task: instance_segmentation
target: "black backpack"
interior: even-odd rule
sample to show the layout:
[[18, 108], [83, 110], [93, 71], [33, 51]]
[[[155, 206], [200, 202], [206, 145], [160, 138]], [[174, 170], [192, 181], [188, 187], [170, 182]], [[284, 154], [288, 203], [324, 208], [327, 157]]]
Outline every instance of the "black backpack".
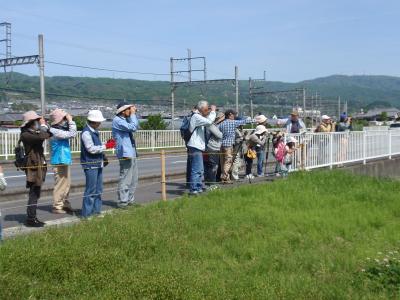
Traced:
[[20, 139], [17, 143], [17, 145], [14, 150], [15, 158], [15, 159], [14, 163], [17, 169], [18, 170], [25, 171], [25, 170], [27, 166], [27, 157], [25, 153], [25, 149]]
[[184, 140], [186, 145], [189, 141], [193, 133], [193, 131], [190, 131], [190, 122], [191, 118], [194, 114], [192, 111], [189, 115], [185, 116], [182, 122], [182, 124], [180, 128], [180, 133], [183, 140]]

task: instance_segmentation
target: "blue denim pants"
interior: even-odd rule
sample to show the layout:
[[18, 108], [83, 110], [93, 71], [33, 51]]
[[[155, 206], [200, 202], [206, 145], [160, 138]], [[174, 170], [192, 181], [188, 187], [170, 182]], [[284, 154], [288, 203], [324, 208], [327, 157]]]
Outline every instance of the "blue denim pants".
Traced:
[[265, 150], [263, 149], [256, 148], [257, 162], [257, 174], [259, 175], [263, 174], [263, 165], [265, 158]]
[[190, 170], [190, 192], [201, 192], [202, 190], [202, 179], [204, 171], [203, 158], [202, 151], [195, 148], [189, 147], [188, 146], [189, 154], [189, 160], [191, 169]]
[[88, 217], [93, 214], [100, 214], [101, 212], [102, 202], [101, 195], [103, 191], [103, 168], [94, 168], [90, 169], [84, 169], [86, 180], [86, 185], [84, 194], [83, 198], [82, 211], [82, 217]]

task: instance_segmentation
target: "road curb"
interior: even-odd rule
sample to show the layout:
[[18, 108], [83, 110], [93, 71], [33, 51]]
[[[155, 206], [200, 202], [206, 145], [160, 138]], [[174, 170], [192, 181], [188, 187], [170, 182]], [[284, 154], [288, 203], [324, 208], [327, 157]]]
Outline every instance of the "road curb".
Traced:
[[[19, 188], [17, 189], [9, 189], [4, 192], [0, 192], [0, 202], [6, 202], [15, 200], [23, 198], [27, 198], [28, 189], [24, 188]], [[152, 175], [148, 175], [139, 177], [139, 184], [142, 183], [160, 182], [161, 185], [161, 175], [156, 174]], [[85, 182], [81, 182], [83, 183], [75, 184], [71, 185], [70, 193], [75, 193], [84, 192], [85, 186]], [[116, 187], [118, 183], [119, 179], [117, 177], [112, 179], [107, 179], [103, 181], [104, 188]], [[41, 192], [41, 198], [45, 197], [52, 196], [53, 191], [54, 187], [44, 187]], [[167, 180], [173, 179], [180, 178], [186, 175], [186, 172], [181, 172], [177, 173], [166, 174]]]

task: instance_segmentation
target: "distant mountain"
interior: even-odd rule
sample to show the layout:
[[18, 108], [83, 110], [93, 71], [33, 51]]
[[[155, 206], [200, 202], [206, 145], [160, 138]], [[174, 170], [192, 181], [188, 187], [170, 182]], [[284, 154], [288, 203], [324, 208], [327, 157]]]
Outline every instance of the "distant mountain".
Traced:
[[[324, 99], [331, 99], [335, 101], [339, 95], [343, 101], [347, 101], [351, 109], [368, 108], [376, 107], [389, 106], [400, 107], [400, 77], [360, 75], [353, 76], [333, 75], [331, 76], [293, 83], [278, 82], [274, 81], [258, 82], [256, 85], [270, 91], [285, 90], [305, 87], [309, 96], [317, 92]], [[167, 104], [170, 96], [170, 86], [168, 81], [147, 81], [128, 79], [96, 78], [58, 76], [46, 77], [46, 89], [48, 99], [61, 101], [74, 100], [94, 101], [98, 99], [110, 99], [116, 101], [120, 99], [133, 99], [141, 103]], [[219, 104], [231, 105], [235, 102], [234, 87], [230, 84], [216, 84], [202, 87], [179, 87], [176, 92], [176, 103], [177, 107], [192, 105], [200, 99], [206, 98]], [[0, 90], [1, 99], [38, 98], [39, 86], [39, 80], [37, 76], [29, 76], [19, 73], [13, 73], [8, 87], [18, 92]], [[265, 106], [289, 106], [295, 103], [302, 104], [302, 95], [288, 94], [286, 95], [256, 97], [254, 103]], [[248, 104], [248, 81], [242, 80], [240, 84], [240, 104]], [[0, 88], [6, 88], [4, 73], [0, 77]]]

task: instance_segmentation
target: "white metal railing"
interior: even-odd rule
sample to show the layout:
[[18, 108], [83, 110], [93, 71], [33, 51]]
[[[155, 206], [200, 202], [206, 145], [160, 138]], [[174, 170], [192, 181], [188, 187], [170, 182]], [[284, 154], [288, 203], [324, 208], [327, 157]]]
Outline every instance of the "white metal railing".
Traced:
[[[400, 131], [394, 130], [380, 131], [365, 131], [351, 132], [329, 133], [316, 133], [290, 134], [295, 137], [303, 147], [301, 151], [296, 151], [295, 158], [292, 168], [295, 170], [301, 168], [310, 169], [321, 167], [332, 167], [336, 165], [353, 162], [365, 162], [370, 159], [385, 157], [391, 158], [394, 155], [400, 154]], [[135, 133], [135, 139], [139, 150], [149, 150], [153, 151], [162, 148], [182, 148], [185, 146], [178, 130], [142, 130]], [[0, 131], [0, 159], [13, 159], [14, 154], [14, 150], [19, 138], [19, 132], [14, 132]], [[76, 137], [70, 141], [72, 153], [76, 153], [80, 152], [80, 131]], [[111, 138], [111, 131], [100, 131], [101, 141], [105, 141]]]

